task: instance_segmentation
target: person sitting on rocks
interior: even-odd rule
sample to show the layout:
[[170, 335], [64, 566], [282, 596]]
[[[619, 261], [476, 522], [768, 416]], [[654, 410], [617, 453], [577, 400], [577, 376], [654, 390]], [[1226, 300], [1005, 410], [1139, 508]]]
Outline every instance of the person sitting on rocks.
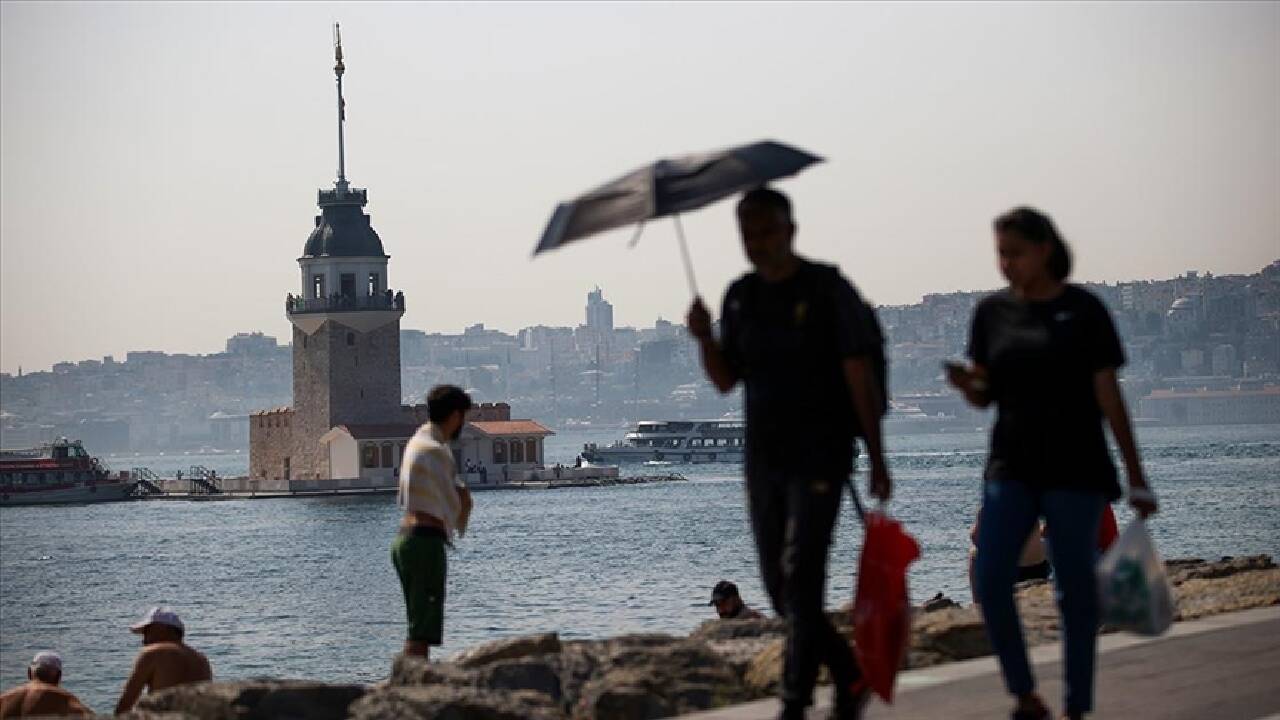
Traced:
[[748, 607], [742, 599], [736, 584], [723, 579], [714, 586], [709, 605], [714, 606], [720, 619], [751, 620], [764, 618], [761, 613]]
[[29, 664], [27, 671], [28, 682], [0, 695], [0, 718], [13, 718], [39, 716], [92, 716], [93, 712], [86, 707], [71, 693], [59, 686], [62, 674], [62, 660], [58, 654], [48, 651], [38, 653]]
[[142, 635], [143, 648], [137, 657], [116, 709], [116, 714], [124, 714], [132, 709], [144, 690], [153, 693], [180, 685], [212, 680], [211, 666], [205, 656], [184, 643], [184, 625], [176, 613], [168, 607], [158, 606], [151, 609], [141, 620], [129, 628], [133, 633]]

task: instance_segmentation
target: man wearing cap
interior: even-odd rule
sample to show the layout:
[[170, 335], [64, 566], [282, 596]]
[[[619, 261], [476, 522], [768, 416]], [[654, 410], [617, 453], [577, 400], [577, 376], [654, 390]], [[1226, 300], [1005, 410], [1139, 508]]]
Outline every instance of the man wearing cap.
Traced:
[[472, 403], [466, 392], [456, 386], [444, 385], [432, 388], [427, 397], [429, 422], [420, 427], [406, 448], [400, 471], [398, 501], [404, 511], [398, 534], [391, 547], [392, 561], [402, 586], [408, 623], [408, 636], [404, 646], [404, 654], [427, 657], [430, 646], [442, 644], [447, 557], [446, 551], [456, 535], [464, 535], [472, 507], [471, 495], [457, 472], [457, 466], [449, 444], [459, 437]]
[[48, 651], [37, 653], [27, 668], [28, 682], [0, 695], [0, 718], [10, 718], [40, 716], [92, 716], [93, 712], [86, 707], [71, 693], [59, 686], [62, 673], [62, 661], [58, 653]]
[[765, 618], [762, 614], [746, 606], [740, 595], [736, 584], [726, 580], [722, 580], [714, 587], [709, 605], [714, 606], [720, 619], [750, 620]]
[[130, 627], [132, 632], [142, 635], [143, 647], [136, 660], [116, 708], [116, 714], [122, 714], [131, 710], [144, 690], [153, 693], [175, 686], [212, 680], [212, 674], [208, 660], [204, 655], [184, 643], [184, 625], [176, 613], [168, 607], [158, 606], [152, 608], [141, 620]]

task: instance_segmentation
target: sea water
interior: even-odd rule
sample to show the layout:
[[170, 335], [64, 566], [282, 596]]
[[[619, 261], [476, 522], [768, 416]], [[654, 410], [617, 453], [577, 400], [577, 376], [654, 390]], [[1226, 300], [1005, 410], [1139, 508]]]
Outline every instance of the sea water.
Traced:
[[[64, 684], [98, 712], [112, 709], [140, 642], [127, 627], [151, 604], [171, 604], [184, 618], [189, 643], [209, 655], [216, 678], [286, 677], [348, 682], [374, 681], [386, 677], [405, 634], [403, 599], [388, 555], [399, 517], [391, 495], [270, 500], [164, 501], [0, 509], [0, 684], [7, 688], [24, 680], [25, 665], [38, 650], [55, 649], [65, 657]], [[710, 589], [720, 578], [737, 581], [748, 604], [767, 610], [744, 508], [741, 465], [705, 464], [655, 467], [623, 466], [624, 474], [681, 473], [689, 482], [560, 490], [478, 492], [470, 531], [450, 555], [444, 655], [487, 639], [555, 629], [564, 638], [591, 638], [630, 632], [686, 633], [715, 614], [707, 605]], [[1139, 437], [1148, 474], [1163, 508], [1150, 527], [1165, 557], [1206, 557], [1280, 552], [1280, 425], [1142, 429]], [[924, 556], [910, 570], [911, 591], [917, 601], [941, 592], [967, 603], [968, 529], [979, 501], [986, 437], [976, 434], [895, 436], [888, 440], [896, 486], [889, 508], [921, 542]], [[174, 471], [201, 464], [227, 477], [246, 473], [247, 452], [104, 457], [115, 470], [144, 465], [170, 478]], [[830, 564], [828, 604], [844, 604], [851, 597], [861, 529], [846, 499]], [[611, 442], [623, 429], [564, 431], [547, 440], [547, 461], [571, 464], [584, 442]], [[1117, 504], [1121, 524], [1132, 516]]]

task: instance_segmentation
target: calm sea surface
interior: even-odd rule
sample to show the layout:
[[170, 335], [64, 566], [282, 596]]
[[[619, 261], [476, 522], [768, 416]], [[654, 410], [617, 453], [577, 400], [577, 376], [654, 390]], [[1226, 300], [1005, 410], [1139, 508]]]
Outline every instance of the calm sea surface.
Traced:
[[[404, 636], [403, 601], [388, 555], [398, 516], [391, 496], [356, 498], [119, 503], [93, 506], [0, 508], [0, 686], [22, 682], [26, 663], [38, 649], [55, 648], [65, 656], [65, 684], [99, 712], [112, 709], [139, 642], [126, 628], [149, 604], [171, 603], [187, 622], [189, 642], [209, 655], [217, 678], [269, 675], [343, 681], [372, 681], [385, 677]], [[571, 639], [640, 631], [686, 632], [713, 615], [705, 604], [711, 586], [722, 577], [737, 580], [749, 604], [764, 605], [742, 498], [741, 468], [732, 464], [662, 467], [685, 474], [692, 482], [596, 489], [477, 492], [472, 529], [451, 555], [444, 654], [499, 636], [555, 629]], [[1160, 551], [1171, 557], [1280, 553], [1280, 425], [1145, 429], [1139, 434], [1148, 471], [1164, 510], [1152, 526]], [[893, 437], [890, 442], [897, 495], [890, 508], [922, 542], [925, 556], [911, 570], [912, 591], [918, 600], [940, 591], [967, 602], [967, 528], [977, 505], [985, 437], [974, 434]], [[104, 457], [115, 470], [144, 465], [165, 475], [198, 463], [230, 476], [246, 472], [247, 454]], [[828, 597], [831, 605], [849, 600], [861, 532], [850, 508], [845, 508], [833, 557]], [[613, 440], [623, 431], [564, 431], [547, 442], [548, 459], [570, 463], [583, 442]], [[634, 466], [623, 470], [636, 475], [652, 469]]]

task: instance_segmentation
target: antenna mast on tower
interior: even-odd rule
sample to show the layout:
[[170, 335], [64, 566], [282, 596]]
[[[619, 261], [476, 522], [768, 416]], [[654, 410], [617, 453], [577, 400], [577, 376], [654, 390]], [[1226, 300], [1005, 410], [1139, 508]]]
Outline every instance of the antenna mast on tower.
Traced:
[[342, 51], [340, 30], [339, 23], [334, 23], [334, 32], [335, 63], [334, 70], [336, 78], [338, 101], [338, 176], [334, 187], [341, 193], [345, 193], [348, 188], [348, 183], [345, 177], [345, 154], [343, 125], [345, 121], [345, 102], [343, 96], [343, 77], [345, 70]]

